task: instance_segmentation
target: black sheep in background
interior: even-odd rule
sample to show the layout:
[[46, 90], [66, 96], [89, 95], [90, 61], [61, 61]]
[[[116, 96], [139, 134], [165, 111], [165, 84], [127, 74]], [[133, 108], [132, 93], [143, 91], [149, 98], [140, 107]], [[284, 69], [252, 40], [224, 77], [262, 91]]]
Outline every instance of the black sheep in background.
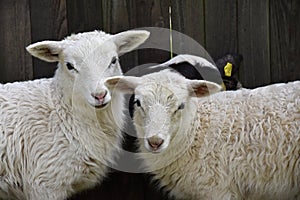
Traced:
[[228, 54], [214, 61], [217, 67], [218, 68], [224, 83], [226, 87], [226, 90], [236, 90], [241, 88], [243, 86], [242, 85], [237, 78], [237, 73], [241, 64], [242, 60], [243, 60], [243, 56], [239, 54], [234, 53]]
[[[243, 59], [243, 56], [239, 54], [233, 53], [229, 53], [215, 60], [216, 67], [218, 68], [219, 72], [220, 73], [224, 84], [226, 88], [226, 90], [236, 90], [241, 88], [242, 86], [237, 77], [237, 73]], [[184, 61], [179, 63], [169, 65], [169, 67], [174, 69], [184, 76], [185, 77], [189, 79], [196, 79], [200, 80], [204, 78], [199, 74], [199, 69], [187, 62]]]

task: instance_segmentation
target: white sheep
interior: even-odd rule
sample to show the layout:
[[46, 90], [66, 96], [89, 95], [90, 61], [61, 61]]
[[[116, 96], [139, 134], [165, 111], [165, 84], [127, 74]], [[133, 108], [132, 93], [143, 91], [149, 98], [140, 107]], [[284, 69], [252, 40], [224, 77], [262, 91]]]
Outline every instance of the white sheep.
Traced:
[[211, 95], [220, 89], [219, 85], [211, 82], [200, 80], [189, 80], [174, 72], [165, 70], [140, 77], [116, 77], [110, 78], [105, 82], [110, 88], [114, 87], [118, 90], [135, 93], [135, 102], [134, 123], [140, 142], [141, 157], [150, 172], [154, 173], [156, 179], [160, 180], [160, 186], [169, 190], [171, 195], [179, 199], [221, 199], [276, 199], [300, 199], [300, 81], [283, 84], [276, 84], [251, 90], [247, 89], [232, 91], [221, 92]]
[[104, 83], [105, 78], [122, 74], [117, 56], [133, 49], [145, 41], [149, 34], [147, 31], [127, 31], [112, 35], [99, 31], [93, 31], [69, 36], [61, 41], [44, 41], [29, 45], [27, 49], [34, 57], [50, 62], [58, 62], [58, 68], [53, 78], [22, 82], [9, 83], [0, 86], [0, 199], [62, 200], [79, 191], [92, 187], [103, 179], [107, 172], [108, 166], [113, 160], [122, 138], [121, 131], [123, 124], [123, 95], [110, 93]]

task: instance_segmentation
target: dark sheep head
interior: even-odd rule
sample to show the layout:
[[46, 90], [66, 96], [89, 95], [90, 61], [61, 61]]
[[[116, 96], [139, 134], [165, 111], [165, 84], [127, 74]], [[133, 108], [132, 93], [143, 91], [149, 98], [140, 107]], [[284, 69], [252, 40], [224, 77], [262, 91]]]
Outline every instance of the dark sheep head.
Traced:
[[227, 54], [224, 56], [216, 60], [215, 63], [220, 72], [221, 75], [224, 83], [226, 87], [226, 90], [236, 90], [242, 87], [241, 83], [239, 81], [236, 76], [240, 66], [243, 59], [243, 56], [239, 54], [233, 53], [229, 54]]

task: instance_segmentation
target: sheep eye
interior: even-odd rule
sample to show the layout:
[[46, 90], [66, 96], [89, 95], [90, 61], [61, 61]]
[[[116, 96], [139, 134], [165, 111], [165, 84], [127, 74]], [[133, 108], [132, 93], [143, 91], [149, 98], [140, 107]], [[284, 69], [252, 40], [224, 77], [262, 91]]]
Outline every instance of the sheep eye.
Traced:
[[74, 70], [75, 68], [74, 67], [71, 63], [67, 62], [66, 65], [68, 70]]
[[117, 63], [117, 58], [115, 57], [113, 57], [111, 61], [111, 65], [112, 63], [113, 65]]
[[141, 104], [139, 100], [137, 98], [134, 102], [134, 104], [135, 104], [139, 107], [141, 107]]
[[178, 110], [184, 109], [185, 105], [186, 104], [182, 103], [178, 106]]
[[180, 110], [184, 109], [185, 105], [184, 103], [181, 103], [178, 107], [176, 111], [175, 110], [174, 115]]

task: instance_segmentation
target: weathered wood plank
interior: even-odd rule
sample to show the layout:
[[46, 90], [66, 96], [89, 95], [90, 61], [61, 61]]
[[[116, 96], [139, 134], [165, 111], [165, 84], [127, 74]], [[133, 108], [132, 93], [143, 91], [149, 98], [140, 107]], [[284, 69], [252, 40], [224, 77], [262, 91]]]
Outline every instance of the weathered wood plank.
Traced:
[[[30, 3], [31, 12], [32, 34], [32, 42], [35, 42], [45, 40], [60, 40], [64, 38], [68, 33], [67, 28], [67, 23], [66, 0], [31, 0]], [[34, 68], [34, 78], [46, 77], [52, 77], [56, 68], [56, 63], [47, 63], [38, 59], [34, 58], [33, 62]]]
[[237, 0], [228, 0], [224, 1], [216, 0], [205, 0], [205, 32], [206, 48], [207, 50], [213, 58], [217, 58], [229, 52], [237, 52]]
[[128, 10], [127, 1], [125, 0], [104, 0], [102, 1], [103, 9], [103, 26], [105, 31], [112, 33], [116, 33], [122, 31], [124, 31], [130, 29], [129, 18], [129, 14]]
[[169, 47], [170, 47], [169, 42], [169, 34], [163, 34], [168, 32], [168, 31], [160, 28], [169, 28], [169, 15], [168, 13], [169, 5], [171, 5], [171, 0], [146, 0], [148, 1], [142, 0], [136, 0], [136, 16], [137, 27], [150, 27], [150, 37], [142, 47], [146, 47], [149, 49], [144, 49], [139, 51], [138, 62], [139, 64], [156, 63], [160, 63], [165, 61], [170, 58]]
[[0, 36], [0, 41], [1, 45], [0, 52], [0, 82], [4, 83], [7, 82], [18, 81], [32, 79], [33, 77], [32, 60], [29, 54], [26, 52], [25, 47], [29, 44], [31, 40], [30, 29], [31, 29], [29, 7], [29, 0], [20, 1], [18, 0], [12, 0], [8, 1], [0, 1], [0, 23], [1, 27]]
[[271, 49], [271, 66], [272, 82], [283, 82], [295, 80], [300, 78], [300, 68], [299, 66], [300, 60], [300, 0], [271, 0], [270, 3], [270, 35], [271, 41], [270, 45]]
[[68, 26], [68, 30], [69, 34], [74, 33], [82, 32], [83, 31], [102, 30], [103, 28], [103, 16], [102, 1], [96, 0], [90, 0], [86, 1], [78, 0], [67, 0], [67, 10]]
[[251, 88], [268, 84], [271, 82], [270, 73], [270, 62], [269, 39], [269, 30], [268, 1], [254, 0], [244, 0], [242, 1], [238, 1], [238, 44], [238, 49], [240, 54], [244, 55], [243, 65], [240, 69], [239, 73], [240, 81], [242, 82], [243, 86]]
[[171, 0], [136, 0], [138, 1], [130, 0], [136, 3], [136, 15], [137, 27], [162, 27], [167, 28], [169, 27], [168, 10], [169, 5], [171, 5]]
[[204, 11], [204, 0], [188, 0], [184, 1], [180, 0], [173, 0], [172, 3], [172, 14], [174, 31], [175, 30], [187, 35], [195, 40], [203, 46], [205, 46], [205, 26], [204, 22], [205, 18]]

